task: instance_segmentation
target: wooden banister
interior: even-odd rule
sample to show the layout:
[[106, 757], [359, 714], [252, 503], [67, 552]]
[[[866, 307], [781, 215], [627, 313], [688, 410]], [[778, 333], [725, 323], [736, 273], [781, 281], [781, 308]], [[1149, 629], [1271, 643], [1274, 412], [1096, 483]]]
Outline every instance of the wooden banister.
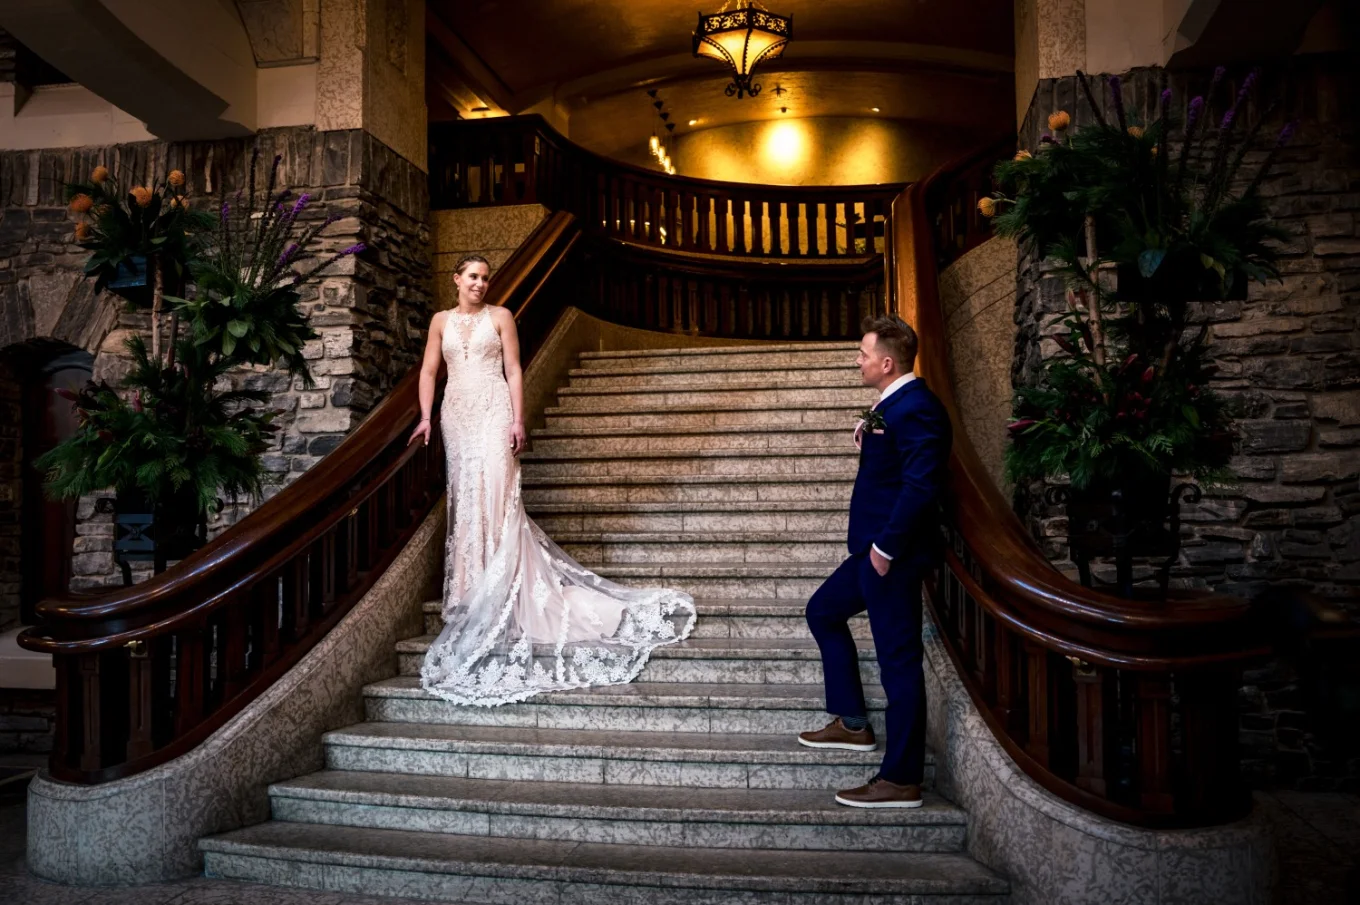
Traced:
[[1144, 826], [1185, 827], [1224, 823], [1246, 814], [1250, 799], [1238, 776], [1235, 696], [1243, 666], [1269, 653], [1255, 611], [1242, 599], [1200, 592], [1174, 592], [1166, 599], [1125, 599], [1089, 589], [1065, 578], [1047, 561], [992, 480], [969, 441], [952, 390], [948, 342], [938, 288], [939, 271], [990, 237], [986, 222], [976, 214], [977, 199], [989, 192], [992, 163], [1014, 152], [1014, 138], [1006, 138], [904, 190], [892, 203], [890, 261], [892, 305], [920, 334], [917, 369], [942, 399], [956, 427], [945, 525], [950, 547], [927, 597], [939, 634], [966, 688], [996, 738], [1026, 773], [1059, 797], [1113, 819]]
[[676, 177], [604, 158], [568, 142], [538, 115], [431, 124], [429, 153], [432, 209], [535, 203], [576, 214], [585, 233], [658, 248], [736, 257], [818, 258], [867, 257], [884, 252], [887, 207], [903, 187], [899, 184], [832, 187], [771, 186]]
[[[57, 673], [57, 724], [50, 764], [53, 777], [73, 782], [98, 783], [138, 773], [190, 750], [262, 693], [299, 660], [358, 602], [393, 560], [442, 494], [444, 465], [438, 432], [427, 446], [406, 444], [419, 413], [417, 369], [413, 369], [338, 447], [297, 480], [198, 551], [143, 584], [95, 596], [43, 600], [36, 609], [41, 624], [25, 631], [19, 641], [25, 648], [52, 654]], [[560, 211], [543, 223], [492, 278], [487, 301], [512, 308], [522, 328], [525, 365], [566, 302], [540, 297], [581, 234], [573, 214]]]

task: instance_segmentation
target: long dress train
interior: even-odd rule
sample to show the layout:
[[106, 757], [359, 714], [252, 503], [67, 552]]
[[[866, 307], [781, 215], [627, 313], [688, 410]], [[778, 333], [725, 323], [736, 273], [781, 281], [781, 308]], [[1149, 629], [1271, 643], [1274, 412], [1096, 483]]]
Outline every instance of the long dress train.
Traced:
[[591, 572], [558, 548], [526, 514], [522, 500], [519, 462], [508, 445], [513, 413], [503, 366], [501, 340], [486, 307], [471, 315], [451, 311], [443, 333], [442, 350], [448, 374], [440, 421], [447, 462], [448, 527], [442, 613], [444, 628], [429, 649], [421, 670], [421, 687], [454, 703], [488, 706], [523, 700], [541, 692], [629, 682], [638, 675], [655, 647], [685, 639], [694, 625], [695, 609], [691, 596], [675, 590], [624, 588]]

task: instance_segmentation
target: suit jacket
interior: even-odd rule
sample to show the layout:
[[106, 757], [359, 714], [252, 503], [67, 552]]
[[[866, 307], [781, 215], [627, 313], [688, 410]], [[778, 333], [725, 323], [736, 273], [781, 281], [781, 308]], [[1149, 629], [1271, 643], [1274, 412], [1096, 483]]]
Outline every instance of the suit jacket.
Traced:
[[936, 551], [939, 545], [939, 505], [947, 480], [947, 464], [952, 434], [950, 422], [943, 405], [919, 377], [897, 390], [878, 406], [885, 424], [882, 434], [866, 429], [862, 436], [860, 460], [850, 507], [848, 547], [851, 554], [865, 554], [873, 544], [895, 560], [906, 554]]

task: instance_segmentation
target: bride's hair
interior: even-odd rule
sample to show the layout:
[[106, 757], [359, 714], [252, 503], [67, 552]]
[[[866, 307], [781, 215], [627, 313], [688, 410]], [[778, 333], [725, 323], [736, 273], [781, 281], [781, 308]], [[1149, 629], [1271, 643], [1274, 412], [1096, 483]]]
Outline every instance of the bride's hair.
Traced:
[[469, 254], [459, 259], [454, 271], [455, 274], [462, 274], [469, 265], [474, 263], [478, 263], [488, 266], [488, 273], [490, 269], [489, 262], [483, 256], [476, 254]]

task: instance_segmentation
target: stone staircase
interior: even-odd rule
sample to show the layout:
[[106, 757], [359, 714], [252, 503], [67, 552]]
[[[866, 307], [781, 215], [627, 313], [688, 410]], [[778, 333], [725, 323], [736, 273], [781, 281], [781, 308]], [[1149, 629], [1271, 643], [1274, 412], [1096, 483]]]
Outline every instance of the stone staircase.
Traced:
[[[1008, 901], [1008, 883], [966, 855], [967, 814], [929, 791], [922, 809], [867, 811], [837, 806], [830, 791], [862, 783], [874, 774], [879, 754], [803, 749], [793, 735], [824, 723], [820, 660], [802, 615], [806, 598], [843, 558], [846, 509], [857, 458], [849, 437], [857, 412], [872, 400], [851, 364], [855, 345], [841, 343], [585, 354], [525, 457], [523, 481], [529, 512], [573, 557], [622, 584], [680, 587], [696, 596], [699, 619], [689, 642], [657, 649], [636, 683], [554, 694], [499, 708], [458, 707], [421, 692], [416, 678], [424, 652], [439, 627], [439, 601], [425, 604], [427, 634], [398, 644], [399, 675], [364, 689], [367, 722], [325, 735], [326, 770], [270, 787], [273, 821], [201, 841], [208, 875], [256, 882], [477, 903], [777, 903], [781, 905], [976, 905]], [[855, 621], [866, 683], [877, 682], [867, 621]], [[882, 732], [882, 688], [865, 684], [874, 721]]]

